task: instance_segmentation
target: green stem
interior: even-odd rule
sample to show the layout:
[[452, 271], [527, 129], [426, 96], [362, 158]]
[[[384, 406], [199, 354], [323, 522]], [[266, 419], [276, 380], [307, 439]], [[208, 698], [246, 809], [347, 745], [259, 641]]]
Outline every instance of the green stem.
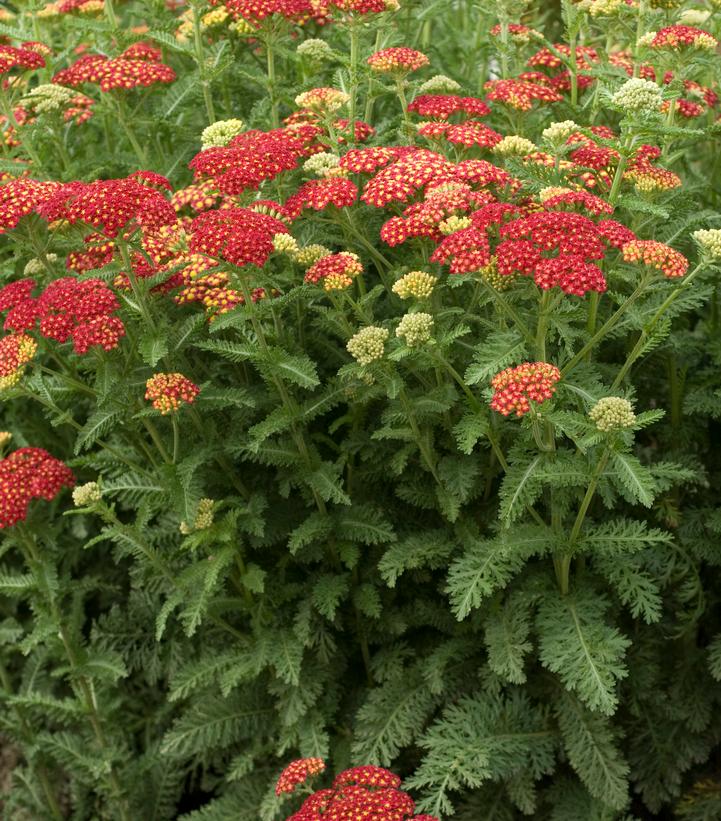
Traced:
[[552, 294], [550, 290], [545, 290], [541, 296], [535, 341], [536, 355], [539, 361], [545, 362], [546, 358], [546, 339], [548, 327], [549, 311]]
[[431, 451], [421, 432], [413, 407], [406, 392], [404, 387], [401, 387], [398, 394], [406, 416], [422, 456], [431, 474], [438, 485], [442, 484], [436, 470], [435, 462]]
[[7, 90], [2, 82], [0, 82], [0, 106], [5, 116], [7, 121], [13, 128], [18, 139], [32, 161], [34, 166], [34, 170], [37, 174], [42, 170], [43, 164], [35, 149], [30, 137], [26, 130], [17, 121]]
[[193, 4], [192, 8], [193, 14], [194, 47], [195, 53], [195, 58], [199, 73], [208, 122], [210, 125], [216, 121], [214, 106], [209, 82], [207, 76], [203, 44], [201, 32], [201, 21], [200, 16], [201, 10], [199, 4]]
[[124, 131], [143, 169], [148, 167], [148, 160], [147, 155], [137, 138], [128, 120], [126, 104], [121, 92], [114, 97], [116, 104], [116, 111], [120, 124]]
[[[95, 696], [92, 685], [86, 676], [76, 673], [80, 665], [69, 635], [63, 620], [52, 589], [45, 582], [45, 573], [34, 572], [44, 566], [33, 537], [23, 524], [16, 526], [20, 537], [20, 542], [26, 561], [36, 577], [39, 590], [45, 593], [44, 599], [49, 608], [67, 657], [74, 679], [78, 683], [93, 732], [99, 747], [105, 756], [108, 752], [108, 745], [97, 708]], [[117, 803], [120, 821], [130, 821], [128, 807], [115, 768], [110, 763], [108, 776], [113, 797]]]
[[113, 29], [117, 29], [119, 24], [117, 16], [114, 7], [113, 0], [104, 0], [104, 8], [105, 14], [109, 22]]
[[269, 99], [271, 106], [271, 125], [274, 129], [279, 127], [279, 120], [278, 105], [276, 97], [276, 71], [274, 45], [272, 36], [268, 36], [265, 42], [266, 48], [266, 60], [267, 80]]
[[173, 444], [172, 463], [177, 464], [179, 453], [180, 433], [178, 420], [176, 414], [172, 414]]
[[349, 88], [350, 95], [349, 108], [349, 120], [348, 135], [347, 139], [349, 144], [355, 143], [355, 129], [357, 105], [358, 83], [358, 68], [360, 44], [360, 25], [354, 17], [350, 23], [350, 39]]
[[685, 277], [683, 283], [670, 294], [649, 322], [643, 329], [635, 345], [615, 379], [612, 385], [612, 390], [617, 389], [623, 380], [635, 361], [640, 355], [650, 335], [653, 331], [658, 323], [665, 313], [682, 293], [688, 288], [698, 272], [704, 269], [704, 263], [699, 263], [693, 271]]
[[166, 464], [174, 464], [174, 460], [169, 455], [164, 445], [157, 429], [151, 419], [142, 417], [142, 421], [144, 426], [151, 437], [156, 448], [161, 457]]

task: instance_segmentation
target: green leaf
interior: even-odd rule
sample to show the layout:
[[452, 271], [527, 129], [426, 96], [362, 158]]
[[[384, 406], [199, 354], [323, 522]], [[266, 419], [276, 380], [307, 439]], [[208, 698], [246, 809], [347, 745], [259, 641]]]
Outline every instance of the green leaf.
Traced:
[[627, 453], [613, 452], [611, 456], [611, 467], [615, 469], [611, 475], [623, 496], [630, 502], [638, 503], [650, 508], [653, 501], [656, 485], [649, 469], [642, 466], [637, 458]]
[[521, 334], [516, 330], [497, 330], [488, 335], [485, 341], [476, 347], [474, 355], [474, 363], [469, 366], [464, 377], [465, 382], [470, 385], [488, 382], [490, 378], [503, 369], [512, 364], [521, 361], [526, 355], [526, 349]]
[[100, 438], [110, 431], [124, 416], [124, 410], [116, 408], [114, 409], [101, 408], [94, 411], [87, 420], [78, 434], [75, 444], [74, 453], [78, 454], [93, 445]]
[[569, 762], [591, 794], [616, 810], [622, 809], [628, 801], [629, 787], [628, 783], [629, 767], [617, 745], [615, 734], [607, 718], [588, 710], [572, 695], [564, 692], [559, 699], [556, 713], [565, 749]]
[[623, 660], [630, 641], [602, 619], [609, 605], [606, 599], [587, 588], [580, 588], [575, 594], [563, 596], [554, 591], [545, 595], [539, 607], [536, 622], [539, 638], [540, 660], [545, 667], [559, 676], [567, 689], [576, 693], [587, 706], [608, 715], [614, 714], [617, 704], [616, 683], [628, 673]]

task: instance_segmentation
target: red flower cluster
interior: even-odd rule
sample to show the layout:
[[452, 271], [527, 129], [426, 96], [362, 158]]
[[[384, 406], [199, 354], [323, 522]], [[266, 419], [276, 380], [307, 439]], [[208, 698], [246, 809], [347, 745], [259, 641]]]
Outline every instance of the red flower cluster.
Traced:
[[350, 286], [354, 277], [361, 273], [363, 269], [358, 257], [354, 254], [349, 252], [341, 252], [323, 257], [311, 266], [305, 274], [305, 282], [312, 284], [321, 284], [325, 291], [340, 290]]
[[682, 184], [681, 178], [675, 173], [669, 170], [658, 167], [653, 162], [661, 156], [661, 150], [654, 146], [642, 145], [629, 163], [623, 179], [633, 182], [640, 190], [667, 190], [678, 187]]
[[451, 94], [424, 94], [414, 99], [408, 106], [408, 110], [422, 117], [429, 117], [441, 120], [446, 120], [460, 111], [467, 115], [476, 117], [490, 115], [490, 109], [483, 100], [473, 97], [463, 97]]
[[381, 170], [366, 184], [361, 199], [367, 204], [376, 207], [383, 207], [394, 201], [401, 202], [407, 201], [420, 189], [444, 173], [451, 175], [454, 165], [440, 154], [424, 149], [410, 148], [400, 153], [394, 162]]
[[137, 228], [152, 229], [176, 222], [176, 216], [174, 210], [164, 195], [154, 188], [146, 184], [136, 174], [126, 178], [94, 181], [90, 183], [75, 181], [58, 187], [50, 196], [46, 196], [36, 209], [37, 213], [49, 222], [65, 220], [72, 224], [79, 223], [91, 226], [112, 239], [122, 231], [133, 233]]
[[427, 815], [415, 815], [415, 803], [409, 795], [400, 789], [401, 779], [387, 770], [372, 766], [364, 766], [350, 769], [339, 774], [333, 782], [331, 788], [320, 790], [307, 798], [299, 811], [289, 817], [287, 821], [351, 821], [356, 819], [366, 821], [438, 821], [434, 817]]
[[275, 793], [279, 796], [285, 793], [293, 793], [296, 787], [300, 784], [304, 783], [310, 777], [325, 771], [325, 761], [321, 758], [305, 758], [293, 761], [285, 768], [279, 777], [275, 789]]
[[494, 392], [490, 407], [506, 417], [512, 413], [519, 417], [530, 411], [531, 401], [540, 403], [552, 397], [555, 391], [555, 385], [561, 378], [560, 370], [555, 366], [544, 362], [534, 362], [508, 368], [497, 374], [491, 381]]
[[358, 188], [351, 180], [339, 177], [321, 179], [308, 181], [301, 186], [295, 194], [288, 198], [283, 208], [291, 219], [297, 218], [304, 208], [309, 208], [320, 212], [331, 205], [340, 208], [352, 206], [358, 198]]
[[[307, 143], [302, 130], [294, 126], [265, 132], [254, 130], [244, 132], [233, 138], [227, 146], [209, 148], [197, 154], [188, 165], [194, 171], [196, 180], [212, 180], [221, 193], [235, 195], [247, 190], [256, 190], [263, 181], [274, 179], [282, 172], [296, 168], [299, 158], [309, 153]], [[311, 127], [314, 136], [318, 131]]]
[[0, 234], [16, 227], [21, 219], [34, 211], [36, 207], [60, 189], [62, 185], [57, 182], [42, 182], [26, 178], [18, 178], [10, 181], [4, 185], [0, 186]]
[[531, 109], [534, 101], [545, 102], [556, 102], [562, 99], [561, 95], [551, 86], [528, 80], [510, 78], [510, 79], [489, 80], [484, 86], [489, 100], [501, 102], [521, 111], [527, 111]]
[[418, 129], [418, 133], [422, 136], [433, 138], [443, 137], [449, 142], [470, 147], [476, 145], [482, 147], [491, 148], [502, 140], [502, 136], [486, 125], [475, 121], [467, 121], [459, 124], [452, 124], [444, 122], [431, 122], [422, 124]]
[[164, 415], [175, 412], [180, 408], [183, 403], [192, 404], [199, 393], [200, 388], [180, 373], [158, 373], [147, 380], [146, 387], [145, 400], [152, 400], [153, 407]]
[[4, 325], [5, 329], [21, 332], [33, 329], [38, 321], [40, 333], [45, 337], [63, 343], [72, 338], [75, 353], [84, 354], [91, 347], [97, 345], [106, 350], [116, 348], [125, 331], [122, 321], [114, 313], [118, 307], [116, 295], [99, 279], [78, 280], [72, 277], [65, 277], [51, 282], [37, 298], [31, 296], [36, 284], [32, 279], [19, 280], [0, 289], [0, 311], [8, 310]]
[[579, 206], [589, 213], [596, 215], [613, 213], [614, 209], [612, 205], [599, 197], [592, 194], [586, 191], [581, 191], [567, 190], [549, 197], [543, 200], [544, 207], [548, 210], [559, 210], [564, 206]]
[[300, 21], [307, 17], [315, 16], [317, 12], [310, 0], [210, 0], [213, 6], [223, 5], [235, 20], [242, 19], [257, 27], [267, 18], [275, 14], [286, 18]]
[[391, 47], [375, 52], [366, 61], [373, 71], [381, 73], [402, 74], [412, 72], [428, 65], [430, 61], [426, 55], [416, 50], [406, 47]]
[[43, 55], [33, 48], [25, 47], [16, 47], [9, 45], [0, 45], [0, 75], [9, 73], [13, 68], [18, 68], [22, 70], [31, 70], [45, 67], [46, 64]]
[[103, 55], [84, 55], [69, 67], [58, 72], [53, 78], [53, 82], [72, 87], [76, 87], [85, 83], [99, 84], [101, 91], [109, 91], [115, 89], [131, 89], [141, 87], [147, 87], [156, 83], [171, 83], [177, 78], [173, 69], [160, 61], [160, 53], [154, 48], [145, 44], [135, 44], [118, 57], [110, 58]]
[[72, 471], [62, 462], [40, 448], [27, 447], [18, 449], [0, 461], [0, 529], [8, 527], [26, 519], [29, 503], [36, 498], [42, 498], [51, 502], [63, 487], [73, 487], [75, 480]]
[[224, 259], [236, 266], [252, 264], [262, 267], [274, 249], [273, 238], [277, 233], [288, 233], [286, 225], [274, 217], [245, 208], [232, 207], [221, 210], [203, 212], [192, 221], [189, 245], [191, 253], [202, 254]]
[[686, 46], [700, 46], [706, 48], [715, 48], [718, 43], [714, 37], [704, 30], [688, 26], [680, 25], [672, 25], [661, 29], [657, 32], [650, 44], [651, 48], [668, 48], [677, 49]]
[[640, 262], [649, 267], [662, 271], [667, 278], [683, 277], [688, 270], [689, 262], [682, 254], [664, 243], [652, 240], [641, 240], [635, 239], [623, 245], [622, 250], [623, 259], [627, 262]]
[[359, 14], [381, 13], [393, 9], [394, 5], [390, 0], [330, 0], [330, 5], [345, 11], [353, 12]]

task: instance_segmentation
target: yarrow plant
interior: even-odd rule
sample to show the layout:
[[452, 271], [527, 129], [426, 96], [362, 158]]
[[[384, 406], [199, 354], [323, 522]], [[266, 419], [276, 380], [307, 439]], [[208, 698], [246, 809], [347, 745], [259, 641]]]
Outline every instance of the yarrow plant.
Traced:
[[0, 780], [4, 818], [222, 821], [435, 821], [530, 817], [551, 821], [672, 817], [692, 821], [721, 817], [721, 695], [719, 459], [721, 204], [717, 190], [721, 21], [718, 0], [565, 0], [552, 5], [520, 0], [171, 0], [161, 3], [44, 0], [0, 9], [0, 594], [0, 738], [8, 771]]

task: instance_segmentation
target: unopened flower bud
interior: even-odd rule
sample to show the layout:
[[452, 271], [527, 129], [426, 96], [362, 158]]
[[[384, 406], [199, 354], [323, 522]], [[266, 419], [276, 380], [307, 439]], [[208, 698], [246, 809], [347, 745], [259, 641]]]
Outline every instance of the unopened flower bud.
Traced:
[[714, 261], [721, 261], [721, 229], [701, 229], [694, 232], [692, 236], [703, 251], [704, 251], [708, 258]]
[[303, 164], [303, 170], [310, 173], [314, 173], [321, 177], [327, 176], [333, 169], [337, 169], [341, 159], [335, 154], [328, 152], [318, 152], [307, 159]]
[[[41, 276], [46, 270], [45, 266], [41, 260], [36, 258], [28, 261], [24, 269], [24, 276], [29, 277]], [[46, 258], [49, 263], [54, 263], [58, 258], [56, 254], [52, 253], [46, 254]]]
[[510, 135], [505, 137], [493, 147], [492, 152], [503, 157], [512, 156], [524, 156], [529, 154], [537, 149], [533, 142], [523, 137], [515, 135]]
[[589, 417], [595, 424], [598, 430], [605, 433], [632, 428], [636, 420], [632, 405], [627, 399], [619, 397], [606, 397], [599, 400], [589, 412]]
[[567, 121], [555, 122], [542, 131], [542, 135], [543, 139], [555, 146], [561, 146], [574, 132], [578, 131], [579, 127], [574, 121], [566, 120]]
[[88, 507], [101, 500], [103, 494], [97, 482], [90, 482], [76, 487], [72, 493], [73, 502], [76, 507]]
[[649, 80], [636, 77], [627, 80], [613, 95], [611, 99], [614, 106], [626, 112], [655, 111], [659, 110], [663, 102], [661, 90], [657, 84]]
[[389, 333], [387, 329], [377, 326], [369, 326], [357, 332], [348, 342], [346, 347], [348, 351], [356, 360], [360, 364], [364, 366], [383, 357], [385, 350], [385, 343], [388, 339]]
[[297, 49], [297, 54], [306, 59], [318, 62], [333, 60], [333, 51], [329, 44], [325, 41], [317, 38], [309, 38], [301, 43]]
[[422, 83], [419, 89], [419, 94], [448, 94], [456, 92], [461, 89], [461, 85], [454, 80], [444, 75], [439, 74]]
[[408, 347], [414, 347], [419, 346], [429, 341], [431, 337], [434, 324], [433, 317], [427, 313], [420, 312], [406, 314], [401, 320], [396, 330], [396, 336], [404, 340]]
[[414, 298], [419, 299], [428, 299], [431, 295], [434, 287], [437, 282], [437, 277], [422, 271], [413, 271], [406, 274], [393, 284], [392, 290], [402, 299]]
[[473, 224], [471, 218], [464, 216], [452, 215], [438, 224], [438, 227], [442, 234], [449, 235], [465, 228], [469, 227]]
[[308, 268], [324, 257], [328, 256], [333, 252], [325, 246], [318, 244], [312, 244], [299, 249], [294, 255], [294, 259], [301, 267]]
[[295, 256], [299, 249], [298, 243], [294, 237], [286, 233], [278, 233], [274, 235], [273, 242], [274, 250], [279, 253], [283, 253]]
[[201, 143], [204, 150], [211, 147], [221, 147], [227, 145], [230, 141], [244, 130], [245, 126], [243, 121], [239, 119], [230, 119], [228, 120], [218, 121], [206, 127], [201, 134]]

